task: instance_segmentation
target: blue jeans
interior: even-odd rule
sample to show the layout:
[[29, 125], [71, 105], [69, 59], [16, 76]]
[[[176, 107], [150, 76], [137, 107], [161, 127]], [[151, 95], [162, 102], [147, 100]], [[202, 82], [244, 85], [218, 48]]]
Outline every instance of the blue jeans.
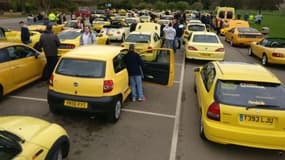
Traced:
[[144, 98], [142, 86], [142, 79], [141, 75], [138, 75], [134, 76], [129, 76], [131, 88], [132, 90], [132, 98], [135, 99], [139, 98], [143, 99]]

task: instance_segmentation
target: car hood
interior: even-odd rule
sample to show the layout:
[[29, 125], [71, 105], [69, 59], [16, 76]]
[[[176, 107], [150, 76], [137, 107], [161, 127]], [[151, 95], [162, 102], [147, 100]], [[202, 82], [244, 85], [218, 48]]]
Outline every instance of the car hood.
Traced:
[[35, 137], [45, 130], [46, 129], [52, 124], [48, 122], [47, 121], [36, 118], [24, 116], [3, 116], [5, 117], [0, 117], [0, 130], [5, 130], [13, 133], [20, 137], [26, 141], [32, 141], [33, 137]]

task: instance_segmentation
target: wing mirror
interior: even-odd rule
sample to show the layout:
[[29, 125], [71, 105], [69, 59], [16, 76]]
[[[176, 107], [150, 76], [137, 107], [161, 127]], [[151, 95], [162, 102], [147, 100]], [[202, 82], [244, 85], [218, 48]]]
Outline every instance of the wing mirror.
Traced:
[[200, 67], [195, 67], [194, 70], [194, 72], [200, 72]]

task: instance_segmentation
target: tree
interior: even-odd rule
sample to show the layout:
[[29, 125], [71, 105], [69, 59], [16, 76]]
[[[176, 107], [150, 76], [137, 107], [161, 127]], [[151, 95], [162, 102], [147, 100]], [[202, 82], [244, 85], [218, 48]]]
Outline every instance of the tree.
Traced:
[[167, 3], [162, 1], [157, 1], [156, 3], [155, 1], [154, 8], [157, 9], [162, 10], [166, 10], [167, 8]]
[[179, 11], [183, 11], [186, 10], [190, 8], [189, 3], [185, 1], [180, 1], [176, 3], [176, 9], [181, 10]]
[[176, 9], [176, 3], [174, 2], [169, 2], [167, 6], [168, 6], [168, 9], [172, 10]]
[[196, 2], [191, 5], [191, 9], [198, 10], [202, 10], [203, 8], [203, 4], [200, 2]]

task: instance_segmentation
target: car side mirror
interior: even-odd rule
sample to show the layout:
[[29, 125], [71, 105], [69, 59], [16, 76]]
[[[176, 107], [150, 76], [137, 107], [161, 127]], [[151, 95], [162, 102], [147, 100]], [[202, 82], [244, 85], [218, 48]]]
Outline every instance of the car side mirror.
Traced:
[[194, 70], [194, 72], [200, 72], [200, 67], [196, 67], [192, 70]]

